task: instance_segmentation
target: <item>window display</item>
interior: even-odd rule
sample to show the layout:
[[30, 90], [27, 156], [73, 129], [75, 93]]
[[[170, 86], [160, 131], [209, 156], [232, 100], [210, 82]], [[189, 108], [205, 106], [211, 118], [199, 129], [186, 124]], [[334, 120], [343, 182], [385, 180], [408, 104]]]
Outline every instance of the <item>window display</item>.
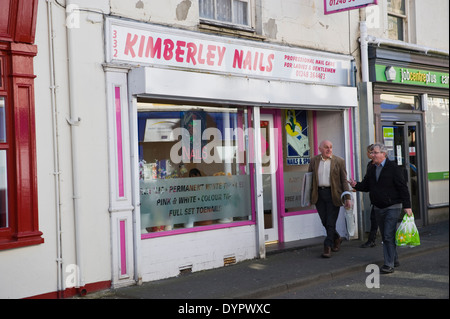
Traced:
[[310, 159], [312, 155], [313, 135], [312, 125], [310, 125], [312, 116], [311, 112], [304, 110], [285, 110], [283, 115], [284, 123], [283, 135], [284, 147], [284, 161], [283, 170], [284, 186], [285, 208], [285, 213], [302, 212], [313, 211], [313, 206], [304, 206], [301, 196], [304, 176], [307, 172]]
[[249, 146], [248, 114], [246, 109], [234, 108], [179, 105], [166, 105], [138, 102], [138, 117], [141, 229], [143, 234], [178, 229], [251, 220], [251, 200]]

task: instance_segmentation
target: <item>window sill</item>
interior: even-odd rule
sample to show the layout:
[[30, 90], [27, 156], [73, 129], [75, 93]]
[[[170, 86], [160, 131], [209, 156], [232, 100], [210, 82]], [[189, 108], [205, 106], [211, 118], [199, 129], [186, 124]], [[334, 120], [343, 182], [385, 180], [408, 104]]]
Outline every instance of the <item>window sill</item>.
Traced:
[[213, 33], [230, 35], [234, 36], [262, 41], [266, 40], [266, 37], [256, 34], [256, 30], [250, 27], [237, 25], [213, 20], [200, 19], [199, 28], [200, 31], [205, 31]]
[[0, 251], [5, 250], [23, 247], [37, 245], [44, 243], [44, 238], [40, 237], [44, 234], [41, 232], [35, 232], [24, 235], [23, 235], [19, 238], [15, 235], [14, 238], [10, 240], [1, 240], [0, 243]]
[[141, 240], [153, 238], [157, 237], [161, 237], [174, 235], [185, 234], [193, 233], [201, 231], [221, 229], [251, 225], [255, 225], [255, 221], [250, 220], [248, 221], [240, 221], [223, 224], [216, 224], [208, 226], [199, 226], [192, 228], [185, 228], [173, 230], [157, 232], [145, 233], [141, 234]]

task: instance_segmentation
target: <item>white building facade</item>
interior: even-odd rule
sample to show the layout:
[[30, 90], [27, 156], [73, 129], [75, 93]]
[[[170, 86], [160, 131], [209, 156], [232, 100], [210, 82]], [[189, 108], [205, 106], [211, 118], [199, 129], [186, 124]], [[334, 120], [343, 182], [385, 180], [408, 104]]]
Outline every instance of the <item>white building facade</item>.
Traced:
[[[15, 171], [8, 164], [18, 159], [8, 154], [0, 169], [3, 190], [0, 233], [0, 290], [0, 298], [62, 298], [106, 288], [124, 286], [176, 276], [183, 272], [210, 269], [249, 259], [265, 257], [268, 245], [321, 237], [325, 233], [316, 211], [303, 195], [302, 185], [310, 158], [318, 153], [318, 143], [327, 138], [333, 142], [335, 155], [345, 158], [349, 177], [361, 178], [362, 143], [376, 136], [363, 135], [359, 120], [359, 90], [370, 85], [360, 85], [360, 21], [365, 10], [384, 21], [386, 2], [381, 0], [367, 8], [326, 14], [323, 1], [279, 1], [253, 0], [238, 1], [150, 0], [136, 1], [108, 0], [40, 1], [35, 10], [35, 38], [19, 51], [33, 61], [33, 68], [26, 78], [32, 79], [34, 104], [31, 108], [30, 143], [19, 141], [9, 143], [8, 114], [16, 113], [15, 92], [6, 88], [2, 94], [5, 134], [0, 136], [1, 155], [27, 144], [36, 156], [30, 156], [35, 172], [33, 241], [18, 245], [13, 228], [24, 228], [18, 203], [25, 192], [10, 181]], [[341, 236], [353, 239], [363, 235], [363, 202], [355, 195], [354, 217], [358, 228], [349, 234], [342, 212], [337, 226]], [[1, 38], [3, 61], [9, 61], [8, 52], [19, 52], [7, 36]], [[444, 57], [440, 72], [445, 74], [445, 52], [448, 48], [448, 43], [416, 43], [433, 47]], [[436, 208], [445, 209], [445, 198], [435, 198]], [[9, 72], [9, 62], [3, 62], [2, 76]], [[413, 33], [418, 41], [423, 38], [422, 29]], [[382, 38], [384, 33], [370, 33], [372, 36]], [[422, 1], [409, 1], [419, 7]], [[448, 95], [447, 91], [447, 127], [448, 131]], [[412, 21], [407, 27], [415, 31]]]

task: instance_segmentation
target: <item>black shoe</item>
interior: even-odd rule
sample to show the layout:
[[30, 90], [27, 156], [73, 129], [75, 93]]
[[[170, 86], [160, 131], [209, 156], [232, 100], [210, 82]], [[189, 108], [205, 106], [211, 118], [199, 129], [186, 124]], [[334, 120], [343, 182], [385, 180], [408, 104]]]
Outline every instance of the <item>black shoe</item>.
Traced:
[[388, 267], [390, 266], [383, 265], [380, 270], [381, 272], [382, 273], [387, 274], [392, 273], [394, 272], [394, 268], [392, 267]]
[[376, 246], [375, 242], [371, 241], [367, 241], [367, 242], [361, 245], [360, 247], [363, 248], [371, 248]]
[[400, 266], [400, 265], [399, 261], [395, 261], [397, 262], [394, 262], [394, 266], [395, 268]]

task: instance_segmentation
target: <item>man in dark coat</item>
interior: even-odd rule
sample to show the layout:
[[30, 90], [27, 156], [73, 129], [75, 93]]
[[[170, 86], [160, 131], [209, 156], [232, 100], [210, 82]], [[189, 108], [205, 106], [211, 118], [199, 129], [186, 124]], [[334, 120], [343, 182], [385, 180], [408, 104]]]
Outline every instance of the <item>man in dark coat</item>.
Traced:
[[398, 219], [403, 208], [404, 212], [409, 216], [412, 216], [411, 202], [408, 188], [403, 171], [394, 161], [390, 161], [387, 157], [387, 148], [381, 143], [374, 144], [371, 152], [373, 165], [368, 167], [365, 177], [361, 182], [357, 182], [352, 179], [349, 180], [349, 184], [358, 191], [368, 192], [382, 236], [383, 243], [384, 263], [380, 271], [384, 273], [393, 273], [394, 267], [399, 265], [395, 237]]

